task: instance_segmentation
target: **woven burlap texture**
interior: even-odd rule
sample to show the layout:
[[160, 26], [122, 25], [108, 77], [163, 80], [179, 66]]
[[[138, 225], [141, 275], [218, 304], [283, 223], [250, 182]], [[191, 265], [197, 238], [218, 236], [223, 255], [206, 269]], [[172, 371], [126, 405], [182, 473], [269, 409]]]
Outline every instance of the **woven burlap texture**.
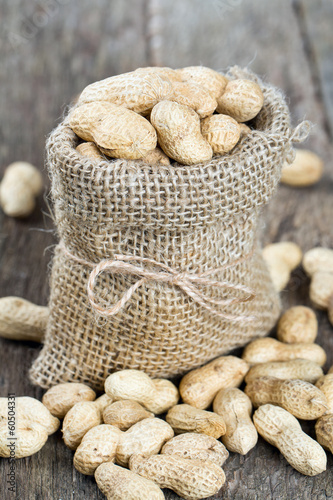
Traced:
[[[254, 338], [266, 335], [277, 320], [280, 310], [279, 299], [262, 258], [256, 235], [260, 210], [268, 202], [278, 183], [283, 162], [292, 157], [293, 131], [290, 126], [289, 111], [282, 93], [274, 87], [264, 83], [251, 72], [235, 67], [227, 74], [231, 78], [248, 77], [258, 82], [264, 94], [264, 107], [253, 122], [254, 130], [240, 141], [230, 154], [215, 157], [209, 162], [190, 166], [176, 165], [151, 167], [140, 161], [115, 160], [103, 161], [86, 158], [74, 150], [79, 140], [69, 127], [67, 118], [54, 130], [47, 142], [47, 163], [51, 179], [55, 221], [61, 244], [57, 248], [53, 259], [51, 278], [50, 314], [44, 346], [30, 371], [31, 381], [45, 388], [65, 381], [81, 381], [100, 391], [106, 378], [113, 371], [129, 368], [139, 369], [154, 377], [167, 377], [183, 374], [238, 346], [242, 346]], [[114, 317], [102, 318], [93, 310], [87, 296], [87, 283], [92, 267], [73, 260], [67, 252], [92, 264], [97, 264], [104, 259], [113, 259], [116, 254], [132, 255], [149, 258], [168, 265], [176, 271], [196, 274], [240, 261], [213, 275], [213, 279], [250, 287], [256, 293], [252, 301], [233, 303], [221, 308], [221, 312], [244, 318], [239, 321], [226, 320], [197, 304], [176, 285], [151, 280], [138, 288], [129, 301]], [[139, 277], [105, 272], [98, 278], [94, 291], [99, 302], [106, 307], [117, 302]], [[205, 286], [201, 291], [214, 299], [246, 297], [244, 291]], [[247, 321], [246, 316], [255, 316], [254, 321]]]

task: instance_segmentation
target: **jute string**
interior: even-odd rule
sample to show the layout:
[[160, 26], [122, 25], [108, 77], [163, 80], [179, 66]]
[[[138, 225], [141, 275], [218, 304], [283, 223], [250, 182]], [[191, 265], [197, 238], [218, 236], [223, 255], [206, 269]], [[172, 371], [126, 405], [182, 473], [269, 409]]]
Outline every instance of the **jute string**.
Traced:
[[[87, 285], [87, 296], [92, 307], [100, 316], [111, 317], [118, 313], [130, 299], [135, 291], [146, 282], [153, 281], [178, 286], [182, 291], [211, 313], [228, 320], [247, 323], [256, 320], [255, 316], [239, 316], [225, 313], [218, 310], [215, 306], [228, 306], [232, 304], [247, 302], [253, 300], [256, 294], [253, 289], [241, 284], [236, 284], [225, 281], [217, 281], [207, 278], [210, 276], [241, 263], [248, 259], [254, 253], [252, 252], [229, 264], [197, 274], [191, 274], [177, 271], [163, 263], [147, 258], [131, 255], [116, 254], [113, 259], [103, 260], [96, 264], [80, 258], [71, 253], [61, 241], [59, 246], [68, 257], [81, 264], [92, 268]], [[96, 280], [103, 272], [135, 276], [140, 279], [128, 289], [117, 303], [106, 308], [102, 307], [96, 298], [95, 293]], [[241, 298], [236, 297], [227, 299], [217, 300], [209, 296], [198, 289], [197, 285], [215, 287], [244, 292], [245, 296]], [[143, 264], [148, 264], [159, 269], [159, 271], [154, 271], [141, 266], [134, 265], [129, 262], [133, 261]]]

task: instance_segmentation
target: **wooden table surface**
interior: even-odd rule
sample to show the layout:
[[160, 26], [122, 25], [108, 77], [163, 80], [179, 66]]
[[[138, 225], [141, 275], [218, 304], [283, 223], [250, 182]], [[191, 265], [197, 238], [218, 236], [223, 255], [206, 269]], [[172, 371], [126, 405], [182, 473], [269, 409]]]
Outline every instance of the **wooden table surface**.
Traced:
[[[42, 170], [47, 188], [48, 182], [43, 163], [45, 138], [59, 120], [70, 100], [90, 82], [147, 65], [158, 65], [176, 67], [202, 64], [222, 71], [234, 64], [247, 66], [284, 90], [290, 103], [294, 124], [306, 117], [316, 124], [306, 146], [321, 155], [325, 162], [325, 175], [318, 185], [304, 189], [295, 189], [281, 186], [273, 201], [265, 210], [264, 243], [286, 240], [297, 242], [304, 250], [317, 246], [333, 247], [333, 176], [332, 150], [330, 146], [333, 128], [333, 95], [332, 36], [333, 4], [331, 0], [205, 0], [138, 0], [134, 1], [108, 0], [1, 0], [0, 5], [1, 32], [0, 45], [1, 64], [0, 89], [1, 131], [0, 149], [2, 170], [10, 163], [17, 160], [30, 161]], [[0, 294], [20, 296], [40, 304], [48, 304], [48, 267], [56, 237], [46, 198], [41, 196], [34, 214], [26, 220], [17, 220], [0, 213]], [[244, 457], [232, 453], [225, 465], [227, 482], [215, 499], [333, 499], [332, 457], [329, 453], [327, 471], [314, 478], [303, 476], [291, 468], [277, 450], [260, 439], [258, 446]], [[93, 478], [79, 474], [72, 466], [72, 452], [65, 447], [58, 431], [38, 454], [26, 459], [18, 460], [16, 474], [17, 490], [15, 494], [8, 491], [6, 482], [9, 465], [7, 459], [0, 459], [0, 498], [27, 500], [88, 500], [105, 498], [98, 489]], [[0, 396], [6, 396], [8, 392], [40, 398], [44, 392], [29, 383], [27, 372], [40, 347], [34, 344], [0, 340]], [[300, 267], [294, 273], [288, 287], [282, 294], [285, 308], [297, 304], [308, 304], [308, 280]], [[318, 312], [320, 327], [318, 341], [328, 352], [327, 368], [333, 364], [333, 328], [329, 325], [326, 314]], [[303, 428], [314, 437], [313, 423], [306, 423]], [[168, 490], [165, 498], [174, 499], [178, 496]]]

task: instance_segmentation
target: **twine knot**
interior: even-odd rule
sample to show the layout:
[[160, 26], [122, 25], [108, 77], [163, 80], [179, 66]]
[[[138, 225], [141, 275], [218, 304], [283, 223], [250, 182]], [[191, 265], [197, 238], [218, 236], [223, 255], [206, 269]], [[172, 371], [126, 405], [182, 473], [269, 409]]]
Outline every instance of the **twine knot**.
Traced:
[[[177, 286], [195, 302], [203, 307], [211, 313], [227, 320], [242, 322], [251, 322], [256, 318], [252, 316], [240, 316], [224, 313], [215, 307], [228, 306], [232, 304], [243, 303], [252, 300], [255, 296], [254, 290], [244, 285], [231, 283], [227, 281], [217, 281], [208, 277], [246, 260], [252, 253], [227, 265], [209, 270], [203, 273], [195, 274], [179, 272], [163, 263], [147, 258], [131, 255], [115, 255], [113, 259], [103, 260], [97, 264], [79, 258], [69, 252], [62, 242], [60, 246], [66, 255], [75, 261], [93, 268], [89, 276], [87, 287], [87, 293], [91, 306], [102, 316], [111, 317], [118, 313], [131, 298], [133, 294], [140, 286], [151, 281], [158, 283], [166, 283], [172, 286]], [[95, 292], [97, 278], [105, 271], [113, 275], [118, 274], [138, 277], [136, 282], [128, 288], [116, 304], [105, 308], [99, 302]], [[217, 300], [199, 289], [197, 285], [205, 287], [223, 288], [229, 290], [239, 291], [245, 294], [243, 298], [236, 297]], [[140, 264], [136, 266], [133, 262]], [[149, 268], [144, 266], [148, 264]]]

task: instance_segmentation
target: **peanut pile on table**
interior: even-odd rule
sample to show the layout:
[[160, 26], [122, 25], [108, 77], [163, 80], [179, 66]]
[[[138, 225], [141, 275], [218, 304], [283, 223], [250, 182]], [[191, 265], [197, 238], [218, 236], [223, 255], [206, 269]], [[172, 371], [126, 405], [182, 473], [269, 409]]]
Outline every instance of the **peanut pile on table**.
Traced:
[[86, 141], [78, 146], [77, 150], [84, 155], [92, 158], [105, 159], [104, 154], [108, 157], [135, 160], [141, 160], [150, 165], [169, 165], [172, 159], [181, 164], [189, 165], [210, 160], [213, 155], [222, 155], [232, 150], [242, 136], [252, 131], [245, 123], [253, 119], [263, 107], [264, 97], [258, 83], [245, 79], [228, 80], [225, 76], [209, 68], [201, 66], [194, 66], [180, 69], [150, 67], [108, 78], [90, 85], [83, 90], [69, 116], [69, 125], [80, 138]]
[[[202, 367], [187, 373], [177, 386], [167, 379], [152, 379], [146, 374], [137, 370], [124, 370], [113, 373], [105, 380], [105, 393], [96, 398], [96, 393], [87, 385], [75, 382], [59, 384], [45, 392], [42, 402], [29, 397], [16, 397], [16, 458], [31, 456], [42, 448], [50, 435], [58, 429], [63, 418], [62, 433], [64, 442], [74, 452], [74, 466], [81, 474], [94, 475], [99, 488], [109, 500], [141, 500], [165, 498], [161, 488], [169, 488], [185, 499], [202, 499], [217, 493], [226, 481], [222, 465], [227, 468], [229, 452], [245, 455], [257, 444], [258, 435], [277, 448], [291, 466], [302, 474], [313, 476], [326, 470], [326, 455], [324, 448], [333, 454], [333, 366], [325, 376], [322, 367], [326, 361], [326, 353], [316, 342], [318, 326], [314, 309], [300, 305], [288, 309], [281, 317], [277, 326], [277, 339], [269, 337], [257, 339], [246, 346], [241, 358], [231, 355], [219, 357]], [[290, 273], [301, 261], [306, 272], [311, 278], [310, 297], [315, 307], [328, 310], [332, 322], [333, 284], [329, 285], [333, 269], [333, 249], [315, 248], [302, 255], [301, 249], [290, 241], [267, 246], [263, 251], [273, 276], [284, 275], [284, 282], [274, 279], [277, 289], [284, 287]], [[8, 338], [42, 338], [48, 310], [17, 298], [0, 298], [0, 333]], [[9, 427], [7, 398], [0, 398], [0, 456], [9, 457], [7, 434]], [[315, 421], [316, 441], [302, 430], [298, 419]], [[34, 327], [38, 333], [32, 334]]]

